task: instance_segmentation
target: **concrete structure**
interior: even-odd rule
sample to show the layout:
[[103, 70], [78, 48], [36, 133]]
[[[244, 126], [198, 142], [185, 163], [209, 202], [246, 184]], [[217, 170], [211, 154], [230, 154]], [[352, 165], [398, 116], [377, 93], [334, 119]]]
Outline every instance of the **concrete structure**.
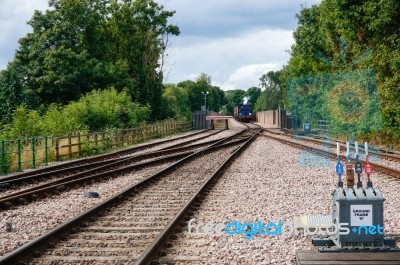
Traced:
[[269, 110], [267, 111], [255, 112], [255, 121], [259, 123], [268, 124], [272, 124], [274, 125], [278, 123], [278, 111], [274, 110]]

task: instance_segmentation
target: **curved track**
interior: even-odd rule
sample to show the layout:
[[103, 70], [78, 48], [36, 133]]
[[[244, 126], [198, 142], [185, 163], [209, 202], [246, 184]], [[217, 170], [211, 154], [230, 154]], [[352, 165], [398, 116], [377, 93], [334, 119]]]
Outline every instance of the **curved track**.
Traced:
[[127, 155], [131, 155], [139, 152], [145, 150], [165, 144], [171, 143], [189, 138], [193, 138], [168, 147], [166, 148], [171, 148], [183, 146], [219, 133], [221, 132], [221, 130], [209, 133], [211, 130], [204, 130], [202, 131], [182, 136], [141, 145], [132, 147], [122, 150], [106, 154], [76, 160], [42, 168], [31, 171], [21, 173], [14, 175], [5, 176], [0, 178], [0, 188], [6, 189], [11, 186], [42, 179], [59, 175], [64, 175], [67, 173], [77, 172], [94, 168], [112, 163], [117, 159]]
[[[346, 143], [341, 141], [335, 141], [331, 139], [325, 138], [325, 140], [311, 138], [297, 135], [289, 134], [283, 134], [275, 132], [271, 130], [265, 129], [268, 133], [290, 137], [295, 139], [299, 139], [306, 142], [309, 142], [317, 144], [321, 144], [332, 147], [332, 148], [336, 148], [336, 142], [339, 142], [341, 151], [346, 151]], [[383, 159], [396, 162], [400, 162], [400, 155], [397, 153], [392, 152], [387, 150], [381, 150], [377, 151], [369, 150], [369, 154], [372, 155], [378, 156]], [[360, 150], [364, 150], [363, 144], [358, 147]], [[352, 144], [350, 148], [354, 149], [353, 145]]]
[[[0, 206], [5, 209], [12, 205], [25, 204], [39, 198], [39, 196], [46, 195], [50, 193], [58, 193], [64, 191], [69, 187], [73, 187], [79, 184], [86, 183], [92, 181], [111, 177], [115, 177], [123, 173], [137, 169], [167, 162], [168, 161], [176, 161], [188, 155], [201, 148], [212, 146], [217, 143], [222, 143], [231, 140], [236, 136], [243, 134], [243, 130], [231, 136], [218, 140], [213, 140], [197, 144], [193, 144], [181, 147], [184, 144], [194, 143], [194, 140], [191, 140], [165, 148], [163, 148], [158, 151], [148, 152], [137, 155], [126, 157], [114, 158], [109, 160], [96, 163], [96, 167], [91, 168], [71, 175], [56, 177], [53, 176], [52, 180], [41, 184], [40, 183], [31, 187], [9, 193], [0, 197]], [[235, 141], [243, 141], [240, 138]], [[81, 170], [86, 168], [81, 166]], [[71, 171], [75, 172], [76, 168]], [[195, 139], [197, 141], [205, 137], [199, 139]]]
[[[196, 205], [198, 204], [198, 199], [208, 194], [218, 180], [218, 179], [233, 160], [237, 156], [243, 151], [245, 147], [251, 143], [251, 141], [261, 133], [262, 127], [256, 124], [242, 123], [253, 136], [240, 148], [235, 151], [213, 174], [201, 187], [197, 193], [187, 202], [185, 206], [180, 212], [159, 235], [138, 259], [135, 263], [135, 265], [144, 264], [160, 264], [171, 263], [171, 260], [162, 258], [168, 254], [165, 249], [172, 246], [171, 241], [177, 239], [176, 233], [182, 233], [182, 224], [189, 220], [188, 217], [193, 209], [196, 209]], [[189, 262], [197, 260], [193, 260], [189, 257], [183, 257], [184, 262]], [[191, 249], [192, 253], [196, 249]], [[181, 257], [177, 259], [183, 259]], [[172, 262], [175, 263], [176, 260]]]
[[[240, 136], [236, 140], [232, 138], [219, 141], [213, 145], [189, 155], [166, 168], [130, 187], [126, 190], [89, 210], [79, 216], [5, 256], [0, 260], [0, 264], [9, 264], [18, 262], [40, 253], [36, 251], [42, 251], [41, 256], [30, 261], [34, 264], [42, 264], [71, 262], [77, 264], [95, 264], [112, 261], [113, 264], [124, 264], [138, 259], [137, 263], [143, 263], [155, 253], [165, 237], [174, 226], [176, 222], [188, 208], [197, 196], [201, 193], [211, 180], [253, 140], [257, 133], [250, 132], [252, 138]], [[63, 237], [66, 241], [60, 241], [52, 248], [45, 249], [50, 241], [56, 239], [66, 233], [70, 234]]]
[[[336, 161], [337, 155], [335, 152], [331, 152], [324, 150], [312, 147], [298, 142], [292, 141], [288, 139], [283, 139], [279, 137], [276, 137], [271, 134], [262, 134], [262, 136], [276, 140], [280, 142], [300, 149], [309, 151], [322, 156], [330, 158]], [[375, 163], [369, 162], [373, 167], [374, 169], [387, 175], [393, 177], [400, 179], [400, 171], [392, 168], [388, 167]], [[343, 163], [345, 158], [343, 157], [342, 156]], [[360, 162], [366, 162], [364, 161], [360, 159]], [[267, 132], [270, 133], [270, 131]]]

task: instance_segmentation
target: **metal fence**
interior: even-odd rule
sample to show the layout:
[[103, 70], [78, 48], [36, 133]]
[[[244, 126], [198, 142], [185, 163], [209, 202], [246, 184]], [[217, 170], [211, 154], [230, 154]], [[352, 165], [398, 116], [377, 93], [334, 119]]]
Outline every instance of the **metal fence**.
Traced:
[[54, 155], [51, 154], [55, 144], [54, 138], [50, 137], [36, 137], [32, 138], [28, 138], [12, 140], [1, 140], [1, 171], [3, 175], [12, 172], [21, 171], [27, 168], [35, 168], [39, 165], [47, 165], [50, 160], [51, 162], [54, 158]]
[[86, 134], [78, 134], [59, 137], [38, 137], [10, 140], [1, 140], [1, 172], [3, 175], [13, 172], [20, 172], [25, 169], [31, 168], [35, 168], [41, 165], [48, 165], [48, 162], [65, 160], [103, 153], [114, 149], [121, 148], [148, 140], [165, 136], [174, 133], [188, 131], [191, 129], [191, 122], [181, 122], [170, 121], [166, 122], [161, 122], [136, 128], [112, 130], [103, 132], [98, 132]]

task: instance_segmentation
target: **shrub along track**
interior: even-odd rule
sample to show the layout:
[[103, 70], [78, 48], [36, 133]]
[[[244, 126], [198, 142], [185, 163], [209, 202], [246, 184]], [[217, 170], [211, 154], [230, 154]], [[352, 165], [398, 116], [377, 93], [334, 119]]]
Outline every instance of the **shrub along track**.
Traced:
[[[38, 252], [46, 247], [51, 240], [57, 240], [61, 235], [64, 240], [55, 244], [54, 248], [49, 248], [41, 252], [41, 256], [29, 262], [36, 264], [62, 263], [69, 262], [77, 264], [99, 264], [100, 262], [125, 264], [139, 259], [138, 263], [144, 262], [154, 254], [160, 246], [161, 242], [167, 237], [179, 219], [211, 180], [216, 177], [230, 161], [249, 144], [256, 134], [251, 132], [252, 137], [237, 140], [229, 139], [223, 139], [214, 145], [191, 154], [166, 168], [130, 187], [124, 191], [47, 233], [5, 256], [0, 260], [0, 264], [8, 264], [18, 262], [38, 253]], [[67, 237], [62, 235], [68, 233]]]

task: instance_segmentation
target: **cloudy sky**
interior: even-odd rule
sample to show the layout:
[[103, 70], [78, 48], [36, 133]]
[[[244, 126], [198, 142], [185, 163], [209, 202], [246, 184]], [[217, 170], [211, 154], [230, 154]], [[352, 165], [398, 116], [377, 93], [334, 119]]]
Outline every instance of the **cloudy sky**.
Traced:
[[[293, 43], [292, 32], [297, 22], [295, 16], [300, 10], [300, 5], [308, 6], [320, 2], [320, 0], [253, 0], [247, 1], [237, 0], [157, 0], [169, 10], [177, 10], [171, 22], [179, 26], [181, 30], [181, 36], [172, 38], [169, 53], [169, 72], [167, 82], [174, 83], [189, 79], [193, 80], [202, 72], [211, 75], [213, 84], [219, 86], [225, 90], [238, 88], [245, 89], [259, 84], [259, 77], [270, 70], [279, 70], [289, 59], [288, 51]], [[47, 0], [0, 0], [0, 69], [4, 69], [9, 61], [13, 58], [15, 50], [18, 46], [18, 39], [26, 35], [30, 28], [26, 23], [32, 16], [35, 9], [44, 10], [48, 7]]]

